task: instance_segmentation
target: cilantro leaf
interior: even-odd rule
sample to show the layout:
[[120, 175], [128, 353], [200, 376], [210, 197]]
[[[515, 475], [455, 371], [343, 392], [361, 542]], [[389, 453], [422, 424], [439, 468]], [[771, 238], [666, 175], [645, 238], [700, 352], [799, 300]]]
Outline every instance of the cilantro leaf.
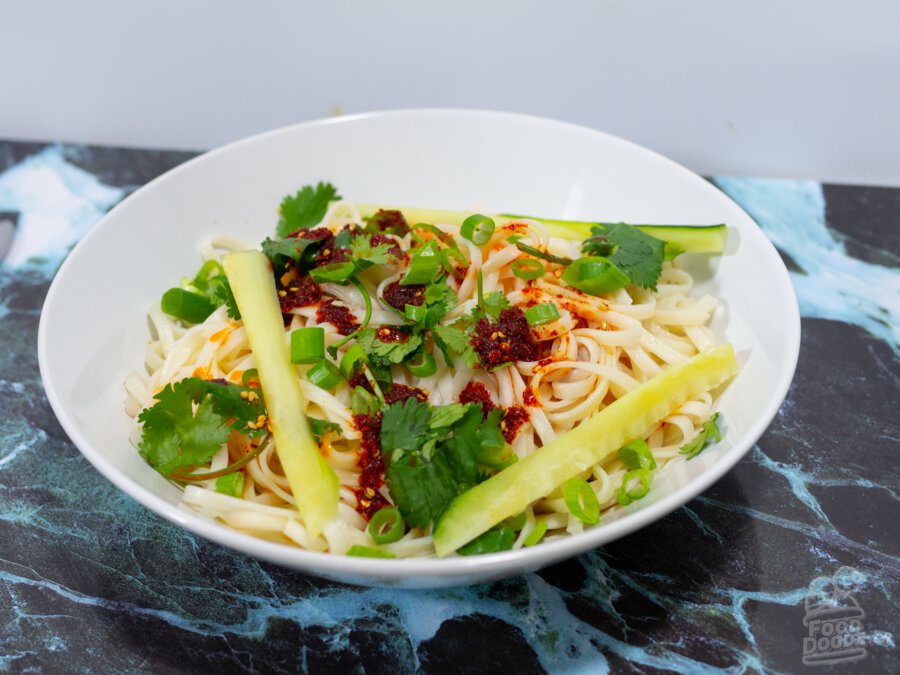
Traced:
[[[394, 451], [386, 475], [386, 481], [392, 498], [410, 525], [423, 527], [437, 518], [455, 496], [489, 477], [489, 473], [484, 467], [480, 457], [486, 452], [482, 444], [493, 445], [498, 437], [506, 448], [499, 426], [502, 413], [498, 410], [496, 414], [483, 421], [481, 407], [476, 404], [451, 404], [429, 408], [426, 404], [418, 402], [416, 420], [399, 416], [407, 410], [398, 410], [389, 416], [385, 411], [381, 440], [385, 451], [390, 443], [401, 445], [406, 449], [402, 454]], [[392, 429], [387, 437], [384, 430], [387, 423]]]
[[[212, 394], [206, 393], [199, 378], [190, 378], [166, 387], [156, 396], [158, 403], [142, 411], [138, 419], [144, 426], [139, 448], [141, 455], [159, 472], [166, 476], [179, 468], [208, 462], [228, 439], [229, 430], [226, 418], [213, 410]], [[200, 400], [196, 413], [192, 412], [195, 397]]]
[[427, 310], [425, 317], [421, 323], [422, 327], [432, 329], [442, 320], [444, 316], [458, 304], [458, 298], [456, 292], [446, 283], [446, 277], [441, 276], [425, 286], [425, 303]]
[[717, 425], [717, 419], [720, 414], [716, 413], [708, 421], [703, 424], [700, 431], [696, 437], [681, 447], [679, 453], [685, 455], [690, 459], [698, 455], [707, 445], [721, 441], [721, 433]]
[[422, 336], [416, 332], [411, 333], [406, 341], [390, 342], [384, 342], [377, 338], [377, 330], [370, 328], [361, 332], [357, 338], [357, 343], [361, 346], [375, 366], [382, 366], [402, 363], [422, 345], [423, 341]]
[[645, 233], [633, 226], [623, 223], [601, 224], [591, 229], [593, 236], [585, 240], [582, 245], [582, 252], [586, 255], [594, 255], [608, 258], [613, 264], [630, 277], [632, 283], [655, 291], [657, 281], [661, 273], [662, 263], [665, 257], [665, 242]]
[[212, 396], [213, 409], [219, 415], [230, 421], [229, 426], [234, 430], [252, 437], [258, 437], [264, 435], [267, 431], [264, 425], [257, 429], [249, 428], [248, 423], [256, 424], [260, 416], [266, 416], [267, 412], [263, 400], [257, 390], [249, 387], [226, 382], [213, 380], [207, 381], [196, 378], [190, 378], [200, 382], [203, 390]]
[[291, 262], [296, 263], [302, 270], [312, 265], [315, 256], [322, 244], [322, 240], [288, 237], [277, 239], [266, 238], [261, 245], [262, 252], [269, 258], [273, 265], [276, 276], [280, 276]]
[[156, 395], [157, 402], [140, 413], [138, 420], [143, 423], [142, 438], [138, 445], [141, 455], [160, 473], [167, 475], [179, 468], [207, 463], [227, 440], [232, 430], [251, 436], [259, 436], [267, 432], [263, 424], [257, 430], [248, 424], [257, 426], [260, 416], [266, 416], [266, 411], [261, 397], [251, 388], [226, 382], [202, 380], [196, 376], [169, 385]]
[[386, 453], [395, 450], [413, 451], [419, 448], [429, 427], [431, 415], [428, 405], [413, 397], [401, 402], [396, 402], [384, 408], [380, 434], [381, 450]]
[[392, 245], [387, 243], [381, 243], [373, 246], [369, 236], [358, 236], [351, 239], [349, 245], [351, 255], [357, 265], [358, 269], [364, 269], [373, 265], [385, 265], [395, 260], [394, 254], [390, 252]]
[[479, 362], [478, 356], [470, 342], [471, 335], [470, 326], [465, 325], [468, 322], [457, 321], [452, 326], [437, 325], [434, 330], [437, 340], [446, 345], [447, 349], [457, 354], [462, 357], [469, 368], [474, 368]]
[[458, 493], [458, 487], [448, 466], [437, 457], [423, 464], [412, 465], [404, 462], [393, 462], [386, 472], [386, 480], [392, 498], [408, 524], [414, 527], [424, 527], [436, 519], [446, 506]]
[[289, 234], [298, 230], [308, 228], [318, 224], [326, 214], [330, 202], [342, 199], [333, 184], [320, 182], [315, 187], [308, 185], [303, 187], [293, 196], [288, 195], [282, 200], [279, 211], [280, 217], [276, 232], [279, 237], [285, 237]]
[[468, 408], [467, 404], [454, 403], [444, 405], [431, 407], [431, 415], [429, 423], [429, 429], [434, 430], [449, 427], [453, 425], [465, 416]]

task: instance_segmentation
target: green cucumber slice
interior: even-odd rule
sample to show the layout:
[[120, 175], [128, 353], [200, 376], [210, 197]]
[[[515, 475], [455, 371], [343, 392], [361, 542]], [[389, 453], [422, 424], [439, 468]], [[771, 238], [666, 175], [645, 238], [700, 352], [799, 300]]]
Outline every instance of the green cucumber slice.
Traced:
[[641, 436], [651, 426], [691, 397], [714, 388], [731, 378], [738, 369], [732, 345], [726, 344], [697, 355], [683, 363], [672, 367], [631, 391], [566, 434], [455, 498], [440, 517], [434, 528], [433, 537], [437, 555], [443, 557], [453, 552], [503, 520], [524, 510], [528, 504], [547, 495], [560, 485], [606, 458], [628, 442]]
[[291, 362], [271, 266], [267, 258], [260, 251], [242, 251], [226, 255], [223, 261], [224, 269], [238, 306], [256, 364], [278, 455], [304, 523], [311, 536], [318, 536], [326, 524], [336, 516], [339, 497], [339, 483], [335, 472], [322, 458], [303, 411], [306, 407], [296, 370]]
[[[639, 224], [634, 226], [646, 233], [667, 242], [678, 252], [705, 253], [721, 253], [724, 249], [727, 236], [727, 226], [723, 224], [707, 225], [665, 225]], [[400, 210], [411, 225], [421, 222], [432, 224], [439, 223], [458, 226], [473, 213], [456, 211], [390, 206], [371, 204], [354, 204], [362, 217], [372, 217], [379, 209]], [[536, 220], [544, 225], [551, 236], [569, 240], [582, 240], [590, 236], [592, 227], [602, 224], [612, 224], [598, 221], [570, 221], [511, 214], [491, 215], [498, 227], [516, 220], [527, 219]]]

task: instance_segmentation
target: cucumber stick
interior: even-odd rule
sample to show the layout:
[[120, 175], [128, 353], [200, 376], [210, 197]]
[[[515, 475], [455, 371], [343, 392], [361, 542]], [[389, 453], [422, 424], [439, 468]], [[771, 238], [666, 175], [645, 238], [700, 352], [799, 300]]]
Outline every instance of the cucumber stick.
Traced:
[[272, 271], [268, 259], [259, 251], [243, 251], [226, 255], [223, 262], [225, 271], [239, 309], [258, 371], [278, 456], [296, 501], [299, 513], [311, 536], [318, 536], [326, 524], [336, 516], [339, 496], [339, 483], [336, 474], [321, 456], [303, 411], [306, 407], [295, 368], [291, 363]]
[[[634, 226], [643, 231], [670, 244], [680, 252], [705, 253], [720, 253], [724, 250], [727, 233], [727, 228], [725, 224], [709, 225], [641, 225]], [[388, 206], [369, 204], [354, 204], [362, 217], [369, 217], [381, 209], [395, 209], [401, 211], [409, 223], [413, 224], [423, 222], [432, 224], [439, 223], [451, 225], [460, 225], [472, 213], [454, 211]], [[591, 235], [591, 228], [605, 223], [598, 222], [572, 221], [538, 218], [530, 216], [507, 214], [490, 215], [494, 219], [497, 226], [523, 219], [536, 220], [545, 226], [550, 236], [570, 240], [583, 240]]]
[[726, 344], [697, 355], [683, 363], [672, 367], [631, 391], [570, 431], [523, 459], [456, 497], [439, 518], [432, 533], [438, 557], [446, 556], [505, 519], [523, 511], [527, 505], [549, 494], [560, 485], [607, 458], [628, 442], [643, 435], [647, 429], [692, 397], [714, 388], [731, 378], [738, 368], [732, 345]]

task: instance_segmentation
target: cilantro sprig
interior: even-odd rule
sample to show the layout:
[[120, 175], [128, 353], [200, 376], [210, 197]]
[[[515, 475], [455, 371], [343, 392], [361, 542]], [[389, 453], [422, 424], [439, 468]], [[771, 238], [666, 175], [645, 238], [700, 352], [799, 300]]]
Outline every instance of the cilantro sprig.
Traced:
[[[423, 527], [435, 520], [456, 495], [488, 478], [492, 469], [515, 460], [506, 443], [499, 426], [502, 414], [498, 409], [483, 420], [481, 405], [456, 403], [432, 407], [413, 398], [387, 406], [383, 411], [380, 438], [383, 456], [391, 462], [386, 473], [386, 482], [392, 498], [407, 522], [414, 527]], [[496, 461], [501, 457], [505, 460], [501, 464]]]
[[296, 194], [287, 196], [282, 200], [279, 211], [280, 217], [276, 231], [279, 238], [286, 238], [290, 233], [317, 225], [322, 220], [326, 213], [330, 202], [342, 199], [332, 184], [320, 181], [315, 187], [311, 185], [303, 186]]
[[582, 243], [582, 252], [586, 255], [603, 257], [628, 276], [632, 283], [655, 291], [665, 257], [665, 242], [645, 233], [633, 226], [623, 223], [601, 224], [592, 228], [592, 235]]
[[141, 412], [137, 420], [143, 423], [142, 437], [138, 447], [141, 454], [157, 471], [167, 476], [181, 469], [209, 462], [227, 440], [233, 430], [252, 437], [259, 437], [267, 433], [265, 405], [257, 390], [241, 385], [219, 381], [209, 381], [196, 377], [191, 377], [167, 386], [155, 396], [157, 403]]

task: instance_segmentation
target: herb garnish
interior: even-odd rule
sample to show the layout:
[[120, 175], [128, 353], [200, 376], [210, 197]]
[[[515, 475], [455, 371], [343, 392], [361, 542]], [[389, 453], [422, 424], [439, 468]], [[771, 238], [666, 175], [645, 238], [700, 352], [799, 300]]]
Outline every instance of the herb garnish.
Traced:
[[157, 403], [141, 412], [138, 419], [144, 426], [139, 448], [141, 455], [158, 471], [164, 475], [169, 475], [182, 468], [207, 463], [228, 439], [230, 432], [234, 431], [253, 437], [263, 436], [266, 432], [267, 417], [263, 402], [256, 389], [236, 384], [191, 377], [167, 386], [156, 395]]
[[696, 437], [681, 447], [679, 453], [685, 455], [690, 459], [696, 456], [710, 444], [721, 441], [722, 436], [717, 424], [717, 419], [720, 413], [715, 413], [708, 421], [703, 424], [700, 431]]
[[632, 283], [655, 291], [657, 281], [661, 273], [662, 263], [665, 258], [665, 242], [645, 233], [633, 226], [623, 223], [601, 224], [591, 229], [593, 235], [582, 243], [582, 252], [587, 255], [604, 257], [630, 278]]
[[433, 521], [456, 495], [489, 477], [488, 469], [501, 454], [508, 463], [514, 456], [506, 444], [499, 427], [502, 411], [496, 410], [483, 421], [480, 405], [455, 403], [433, 407], [412, 398], [386, 407], [383, 411], [380, 437], [383, 456], [390, 461], [386, 479], [391, 496], [410, 526], [423, 527]]
[[278, 237], [286, 238], [290, 233], [317, 225], [324, 218], [330, 202], [342, 199], [333, 184], [320, 182], [314, 188], [308, 185], [303, 187], [293, 196], [287, 196], [282, 200], [279, 211], [280, 217], [276, 230]]

